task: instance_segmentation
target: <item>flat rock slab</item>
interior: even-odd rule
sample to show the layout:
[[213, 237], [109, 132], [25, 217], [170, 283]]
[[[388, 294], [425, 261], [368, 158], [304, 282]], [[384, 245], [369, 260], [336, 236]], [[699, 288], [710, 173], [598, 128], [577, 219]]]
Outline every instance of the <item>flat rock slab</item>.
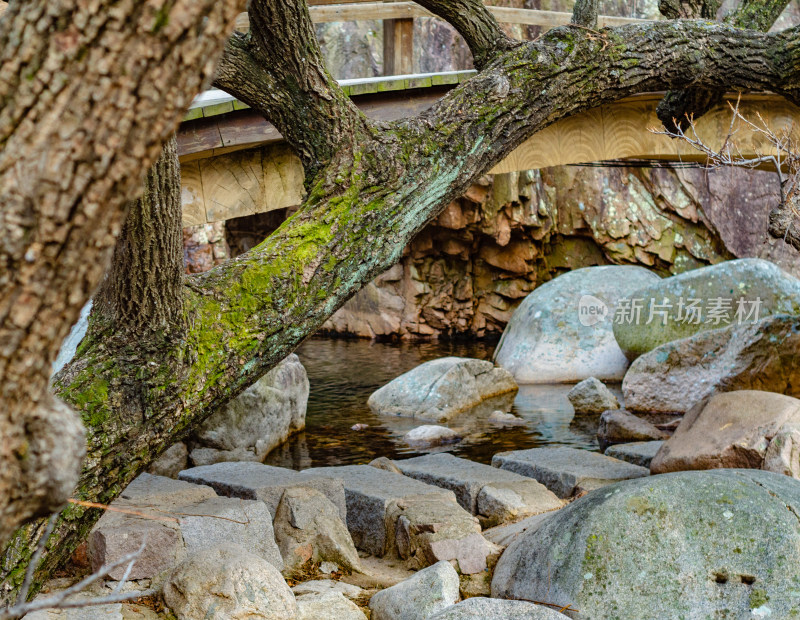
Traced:
[[567, 620], [567, 616], [547, 607], [524, 601], [516, 601], [479, 597], [472, 597], [429, 617], [428, 620]]
[[431, 454], [395, 462], [398, 468], [407, 476], [454, 492], [460, 505], [473, 514], [491, 517], [505, 514], [510, 517], [521, 515], [531, 515], [559, 508], [563, 505], [562, 501], [540, 483], [527, 477], [502, 469], [456, 457], [447, 453]]
[[305, 487], [317, 490], [330, 499], [339, 510], [342, 519], [346, 524], [347, 510], [342, 482], [334, 476], [321, 476], [305, 472], [299, 472], [290, 469], [270, 466], [253, 462], [225, 462], [188, 469], [179, 474], [180, 480], [197, 484], [207, 485], [223, 496], [259, 500], [265, 502], [274, 518], [284, 490], [291, 487]]
[[664, 441], [647, 441], [643, 442], [635, 442], [610, 446], [606, 451], [604, 455], [614, 458], [636, 465], [649, 468], [652, 460], [655, 455], [664, 443]]
[[350, 466], [313, 468], [302, 472], [307, 477], [339, 480], [343, 481], [348, 515], [347, 525], [357, 548], [381, 557], [392, 548], [394, 543], [390, 536], [392, 524], [387, 528], [386, 518], [390, 511], [403, 499], [428, 496], [444, 502], [454, 503], [456, 499], [452, 491], [442, 489], [407, 477], [366, 465], [348, 465]]
[[191, 484], [187, 482], [161, 476], [142, 473], [125, 488], [120, 495], [120, 499], [137, 502], [144, 500], [160, 505], [185, 505], [216, 497], [214, 489], [201, 483]]
[[492, 460], [493, 466], [536, 479], [562, 498], [567, 498], [584, 491], [589, 491], [622, 480], [649, 476], [648, 469], [593, 452], [567, 447], [538, 448], [500, 453], [495, 455]]

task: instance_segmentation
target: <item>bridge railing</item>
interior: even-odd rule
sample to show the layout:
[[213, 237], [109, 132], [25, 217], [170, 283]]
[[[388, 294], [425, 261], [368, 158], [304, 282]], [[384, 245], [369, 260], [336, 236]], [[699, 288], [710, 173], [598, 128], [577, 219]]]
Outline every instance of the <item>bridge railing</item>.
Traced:
[[[384, 76], [395, 75], [413, 74], [414, 18], [437, 17], [414, 2], [407, 1], [331, 0], [309, 0], [309, 10], [312, 21], [322, 23], [369, 20], [383, 21], [383, 72]], [[569, 23], [572, 13], [486, 5], [489, 10], [499, 22], [511, 24], [538, 26], [545, 30]], [[644, 21], [640, 19], [611, 16], [598, 16], [599, 27], [620, 25]], [[247, 13], [242, 13], [237, 20], [237, 29], [245, 31], [250, 27]]]

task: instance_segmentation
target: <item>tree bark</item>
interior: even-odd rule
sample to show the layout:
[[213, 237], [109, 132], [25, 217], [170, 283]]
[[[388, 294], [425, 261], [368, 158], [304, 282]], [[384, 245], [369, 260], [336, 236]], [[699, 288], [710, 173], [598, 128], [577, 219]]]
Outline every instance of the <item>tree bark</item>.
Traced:
[[168, 2], [38, 0], [10, 4], [0, 19], [0, 279], [0, 542], [5, 542], [20, 523], [61, 506], [71, 492], [79, 472], [84, 443], [79, 418], [48, 392], [50, 370], [62, 341], [101, 278], [123, 220], [127, 202], [136, 196], [142, 170], [155, 160], [163, 141], [174, 131], [192, 97], [206, 83], [242, 4], [231, 0], [176, 0]]
[[[535, 132], [564, 117], [638, 92], [701, 86], [777, 91], [797, 102], [800, 83], [800, 30], [768, 35], [702, 22], [661, 22], [631, 25], [597, 32], [569, 26], [553, 30], [536, 41], [496, 50], [484, 70], [418, 117], [379, 125], [364, 119], [319, 66], [305, 12], [273, 0], [263, 17], [252, 13], [267, 0], [250, 4], [255, 38], [234, 37], [216, 81], [270, 117], [315, 170], [308, 178], [309, 194], [298, 212], [261, 244], [243, 256], [187, 281], [182, 294], [187, 327], [184, 338], [158, 343], [158, 351], [115, 340], [112, 328], [98, 321], [80, 347], [76, 360], [56, 378], [57, 393], [80, 410], [89, 431], [86, 463], [76, 493], [82, 499], [108, 503], [163, 450], [281, 360], [352, 295], [399, 259], [407, 242], [468, 186]], [[71, 507], [59, 528], [61, 542], [46, 555], [42, 576], [69, 553], [97, 519], [100, 511]], [[286, 42], [265, 36], [282, 11], [300, 51], [288, 49]], [[290, 93], [259, 91], [277, 84], [293, 85]], [[269, 58], [281, 66], [258, 64], [256, 58]], [[236, 80], [238, 70], [250, 78], [246, 84]], [[316, 137], [319, 127], [332, 133]], [[6, 572], [20, 565], [7, 562]]]
[[146, 175], [142, 196], [132, 203], [115, 248], [111, 265], [94, 298], [93, 309], [94, 319], [107, 324], [117, 338], [124, 337], [139, 342], [179, 336], [184, 331], [183, 310], [183, 261], [182, 216], [180, 190], [180, 165], [178, 159], [176, 139], [174, 135], [166, 143], [159, 158]]
[[[667, 130], [675, 133], [679, 127], [685, 127], [690, 116], [697, 119], [722, 101], [726, 89], [715, 90], [698, 87], [681, 91], [668, 92], [660, 103], [657, 109], [657, 116]], [[789, 3], [789, 0], [743, 0], [740, 6], [724, 19], [726, 23], [738, 28], [768, 31]], [[714, 19], [721, 3], [716, 0], [687, 1], [661, 0], [659, 7], [662, 14], [671, 19], [676, 17]]]

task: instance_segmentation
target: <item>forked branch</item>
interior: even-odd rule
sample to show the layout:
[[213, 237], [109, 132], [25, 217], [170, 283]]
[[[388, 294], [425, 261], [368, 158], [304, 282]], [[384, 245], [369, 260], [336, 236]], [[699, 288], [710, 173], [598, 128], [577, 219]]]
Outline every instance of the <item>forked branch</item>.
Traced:
[[[767, 165], [775, 170], [779, 183], [780, 203], [769, 213], [768, 232], [772, 237], [779, 238], [800, 250], [800, 188], [798, 184], [800, 169], [800, 150], [789, 126], [776, 133], [758, 113], [756, 123], [743, 116], [737, 99], [736, 105], [729, 103], [731, 111], [731, 120], [728, 131], [719, 149], [714, 149], [707, 145], [698, 135], [694, 116], [689, 116], [686, 120], [686, 130], [680, 125], [674, 122], [675, 130], [662, 130], [650, 129], [653, 133], [681, 140], [706, 156], [708, 168], [731, 166], [751, 168]], [[746, 128], [766, 141], [770, 146], [770, 152], [758, 152], [752, 157], [744, 156], [738, 146], [735, 137], [741, 128]]]

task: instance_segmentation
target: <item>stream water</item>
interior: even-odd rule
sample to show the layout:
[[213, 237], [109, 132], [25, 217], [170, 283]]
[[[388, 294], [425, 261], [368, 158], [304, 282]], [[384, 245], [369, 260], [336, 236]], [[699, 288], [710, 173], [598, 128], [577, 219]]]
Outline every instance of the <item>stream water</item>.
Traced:
[[[403, 435], [413, 427], [430, 422], [392, 416], [379, 416], [372, 413], [366, 403], [371, 393], [392, 379], [425, 361], [449, 355], [491, 359], [494, 343], [385, 343], [368, 341], [314, 338], [305, 342], [297, 352], [307, 370], [311, 387], [308, 405], [305, 431], [294, 436], [283, 446], [269, 454], [267, 464], [300, 469], [316, 466], [366, 463], [377, 457], [402, 458], [442, 450], [480, 462], [489, 463], [494, 453], [507, 450], [558, 445], [597, 450], [596, 433], [599, 416], [575, 415], [566, 397], [571, 385], [550, 385], [522, 386], [514, 401], [512, 412], [524, 420], [525, 425], [505, 427], [495, 425], [466, 414], [446, 424], [464, 436], [460, 443], [423, 450], [411, 448], [402, 441]], [[354, 424], [368, 424], [362, 431], [350, 430]]]

